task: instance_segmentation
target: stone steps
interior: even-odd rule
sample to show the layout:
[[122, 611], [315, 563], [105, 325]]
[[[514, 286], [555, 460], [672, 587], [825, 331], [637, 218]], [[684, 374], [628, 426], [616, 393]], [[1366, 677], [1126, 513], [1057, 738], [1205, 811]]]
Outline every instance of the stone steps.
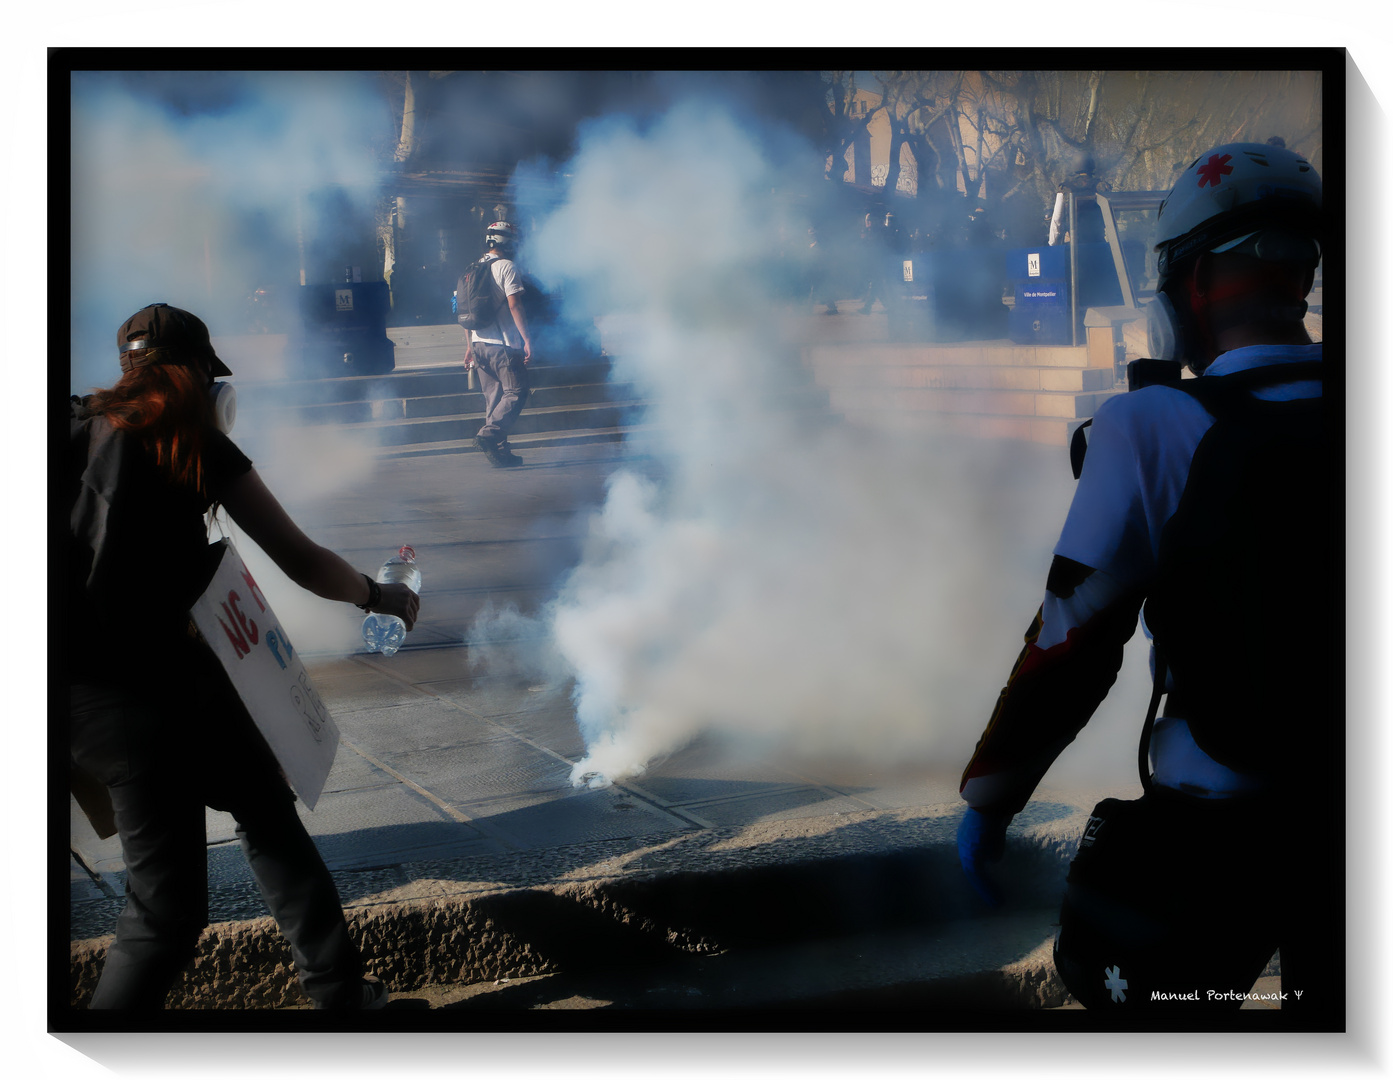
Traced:
[[914, 367], [947, 368], [970, 366], [1082, 368], [1090, 367], [1087, 346], [1056, 346], [1020, 345], [1005, 341], [950, 344], [867, 342], [855, 343], [853, 350], [845, 344], [831, 345], [804, 345], [803, 357], [817, 369], [830, 366]]
[[919, 343], [871, 342], [803, 345], [802, 356], [818, 384], [828, 391], [831, 409], [852, 425], [894, 430], [936, 430], [983, 437], [1015, 439], [1060, 446], [1067, 445], [1074, 429], [1107, 399], [1123, 390], [1116, 385], [1112, 331], [1090, 329], [1088, 344], [1077, 346], [1020, 345], [1002, 341], [959, 343]]
[[[412, 444], [472, 439], [483, 422], [483, 408], [474, 411], [419, 417], [389, 418], [339, 424], [340, 430], [351, 436], [359, 436], [379, 447], [396, 447]], [[644, 407], [640, 400], [545, 406], [528, 405], [519, 417], [510, 437], [582, 429], [611, 429], [626, 425], [634, 414]]]
[[[372, 397], [307, 404], [274, 406], [282, 416], [289, 415], [296, 423], [348, 425], [444, 418], [459, 415], [482, 416], [485, 406], [482, 391], [468, 388], [465, 380], [456, 388], [438, 381], [436, 392], [425, 386], [379, 386]], [[617, 400], [633, 399], [631, 388], [594, 382], [578, 385], [540, 385], [533, 388], [524, 416], [535, 410], [609, 404]], [[391, 390], [411, 391], [407, 393], [382, 393]]]
[[987, 439], [1009, 439], [1059, 447], [1067, 447], [1075, 429], [1082, 423], [1081, 419], [976, 414], [902, 410], [887, 413], [883, 411], [860, 412], [848, 410], [841, 415], [852, 426], [876, 426], [883, 430], [959, 435]]
[[829, 388], [848, 388], [871, 387], [889, 390], [986, 390], [1061, 392], [1094, 392], [1112, 390], [1114, 382], [1112, 371], [1102, 368], [944, 365], [828, 365], [818, 372], [818, 383]]
[[831, 406], [844, 415], [901, 412], [926, 412], [1075, 420], [1089, 417], [1115, 391], [1093, 392], [1042, 391], [996, 389], [871, 388], [835, 388], [830, 391]]
[[[297, 380], [237, 381], [239, 401], [244, 407], [270, 409], [319, 406], [360, 402], [434, 397], [471, 392], [466, 368], [461, 364], [397, 371], [379, 375]], [[537, 365], [529, 369], [534, 388], [555, 388], [607, 383], [610, 367], [607, 361], [563, 365]]]
[[[461, 363], [417, 368], [404, 367], [379, 375], [301, 380], [270, 380], [238, 384], [239, 408], [251, 420], [238, 438], [255, 457], [262, 438], [279, 428], [327, 426], [386, 457], [477, 451], [472, 440], [484, 420], [485, 404], [481, 390], [470, 387], [467, 370]], [[590, 362], [531, 366], [532, 394], [509, 438], [518, 448], [621, 440], [643, 428], [642, 419], [647, 403], [632, 385], [610, 382], [610, 363], [605, 357]], [[806, 369], [794, 368], [794, 382], [769, 400], [771, 410], [792, 409], [830, 419], [827, 392], [808, 377], [797, 379]], [[399, 363], [409, 364], [414, 356], [406, 342], [398, 344]]]
[[[477, 451], [472, 441], [483, 421], [485, 404], [481, 390], [471, 386], [463, 363], [416, 368], [403, 367], [382, 375], [300, 380], [270, 380], [239, 385], [239, 407], [256, 424], [239, 438], [255, 457], [261, 439], [280, 428], [333, 427], [340, 434], [385, 456]], [[532, 395], [512, 434], [518, 445], [552, 445], [622, 439], [644, 406], [631, 387], [609, 383], [609, 361], [532, 366]], [[414, 356], [403, 342], [397, 348], [408, 363]]]

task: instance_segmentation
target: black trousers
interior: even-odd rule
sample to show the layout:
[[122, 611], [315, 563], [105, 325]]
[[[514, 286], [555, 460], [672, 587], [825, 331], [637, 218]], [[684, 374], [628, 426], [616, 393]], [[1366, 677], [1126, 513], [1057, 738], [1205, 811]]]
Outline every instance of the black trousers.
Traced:
[[1137, 800], [1105, 800], [1095, 808], [1070, 868], [1055, 947], [1055, 965], [1068, 988], [1086, 1008], [1107, 1011], [1221, 1011], [1240, 1008], [1273, 952], [1281, 951], [1281, 1010], [1311, 1030], [1340, 1030], [1344, 1011], [1343, 834], [1334, 797], [1200, 801], [1157, 788]]
[[108, 683], [80, 683], [70, 686], [70, 731], [72, 760], [108, 787], [126, 866], [126, 901], [90, 1007], [94, 1009], [161, 1009], [172, 984], [194, 955], [197, 940], [208, 921], [206, 806], [232, 813], [238, 838], [264, 900], [290, 946], [303, 989], [319, 1007], [335, 1008], [357, 999], [362, 969], [360, 953], [350, 938], [333, 879], [298, 816], [293, 795], [265, 743], [210, 653], [157, 691]]

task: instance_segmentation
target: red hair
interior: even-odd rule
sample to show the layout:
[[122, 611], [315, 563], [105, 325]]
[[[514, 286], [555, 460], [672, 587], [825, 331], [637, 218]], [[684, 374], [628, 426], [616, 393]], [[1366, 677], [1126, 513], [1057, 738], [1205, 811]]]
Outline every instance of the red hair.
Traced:
[[156, 462], [177, 484], [191, 488], [206, 496], [203, 458], [209, 432], [215, 425], [208, 389], [208, 373], [182, 364], [163, 363], [137, 367], [128, 372], [110, 389], [96, 391], [88, 404], [91, 411], [106, 416], [114, 429], [130, 431], [137, 435], [154, 457]]

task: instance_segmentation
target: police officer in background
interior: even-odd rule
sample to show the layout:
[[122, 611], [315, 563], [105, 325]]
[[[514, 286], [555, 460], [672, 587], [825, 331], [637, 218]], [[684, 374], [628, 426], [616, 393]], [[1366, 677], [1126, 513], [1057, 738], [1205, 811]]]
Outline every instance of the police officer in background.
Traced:
[[1077, 234], [1069, 237], [1071, 241], [1082, 243], [1102, 242], [1105, 238], [1101, 211], [1095, 199], [1088, 197], [1111, 189], [1111, 185], [1094, 177], [1095, 163], [1091, 155], [1080, 151], [1074, 158], [1070, 174], [1058, 186], [1050, 224], [1048, 241], [1050, 246], [1055, 246], [1069, 227], [1068, 203], [1071, 192], [1076, 198], [1073, 227]]
[[[1003, 895], [987, 865], [1002, 859], [1008, 824], [1110, 690], [1141, 611], [1151, 645], [1155, 685], [1139, 752], [1142, 798], [1104, 801], [1095, 807], [1070, 870], [1055, 951], [1056, 966], [1072, 994], [1088, 1008], [1104, 1010], [1237, 1008], [1280, 948], [1282, 1007], [1322, 1024], [1342, 1008], [1341, 819], [1336, 780], [1341, 737], [1339, 579], [1336, 554], [1339, 466], [1324, 424], [1322, 344], [1312, 344], [1302, 320], [1321, 251], [1321, 181], [1308, 161], [1288, 149], [1257, 143], [1216, 146], [1189, 166], [1161, 205], [1158, 218], [1159, 286], [1150, 313], [1151, 349], [1157, 359], [1176, 361], [1170, 378], [1103, 403], [1094, 419], [1086, 458], [1048, 577], [1043, 603], [961, 782], [968, 808], [958, 835], [959, 858], [971, 884], [990, 905]], [[1180, 380], [1180, 361], [1199, 378]]]

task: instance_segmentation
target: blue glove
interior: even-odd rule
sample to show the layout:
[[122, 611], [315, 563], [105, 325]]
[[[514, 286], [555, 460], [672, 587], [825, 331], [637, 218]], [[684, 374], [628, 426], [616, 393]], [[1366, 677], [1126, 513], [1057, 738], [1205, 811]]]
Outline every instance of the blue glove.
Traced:
[[982, 900], [990, 906], [998, 906], [1002, 901], [1001, 889], [985, 874], [986, 864], [1000, 861], [1004, 853], [1005, 834], [1013, 815], [1002, 811], [986, 811], [969, 808], [964, 815], [957, 834], [957, 845], [960, 862], [969, 882]]

